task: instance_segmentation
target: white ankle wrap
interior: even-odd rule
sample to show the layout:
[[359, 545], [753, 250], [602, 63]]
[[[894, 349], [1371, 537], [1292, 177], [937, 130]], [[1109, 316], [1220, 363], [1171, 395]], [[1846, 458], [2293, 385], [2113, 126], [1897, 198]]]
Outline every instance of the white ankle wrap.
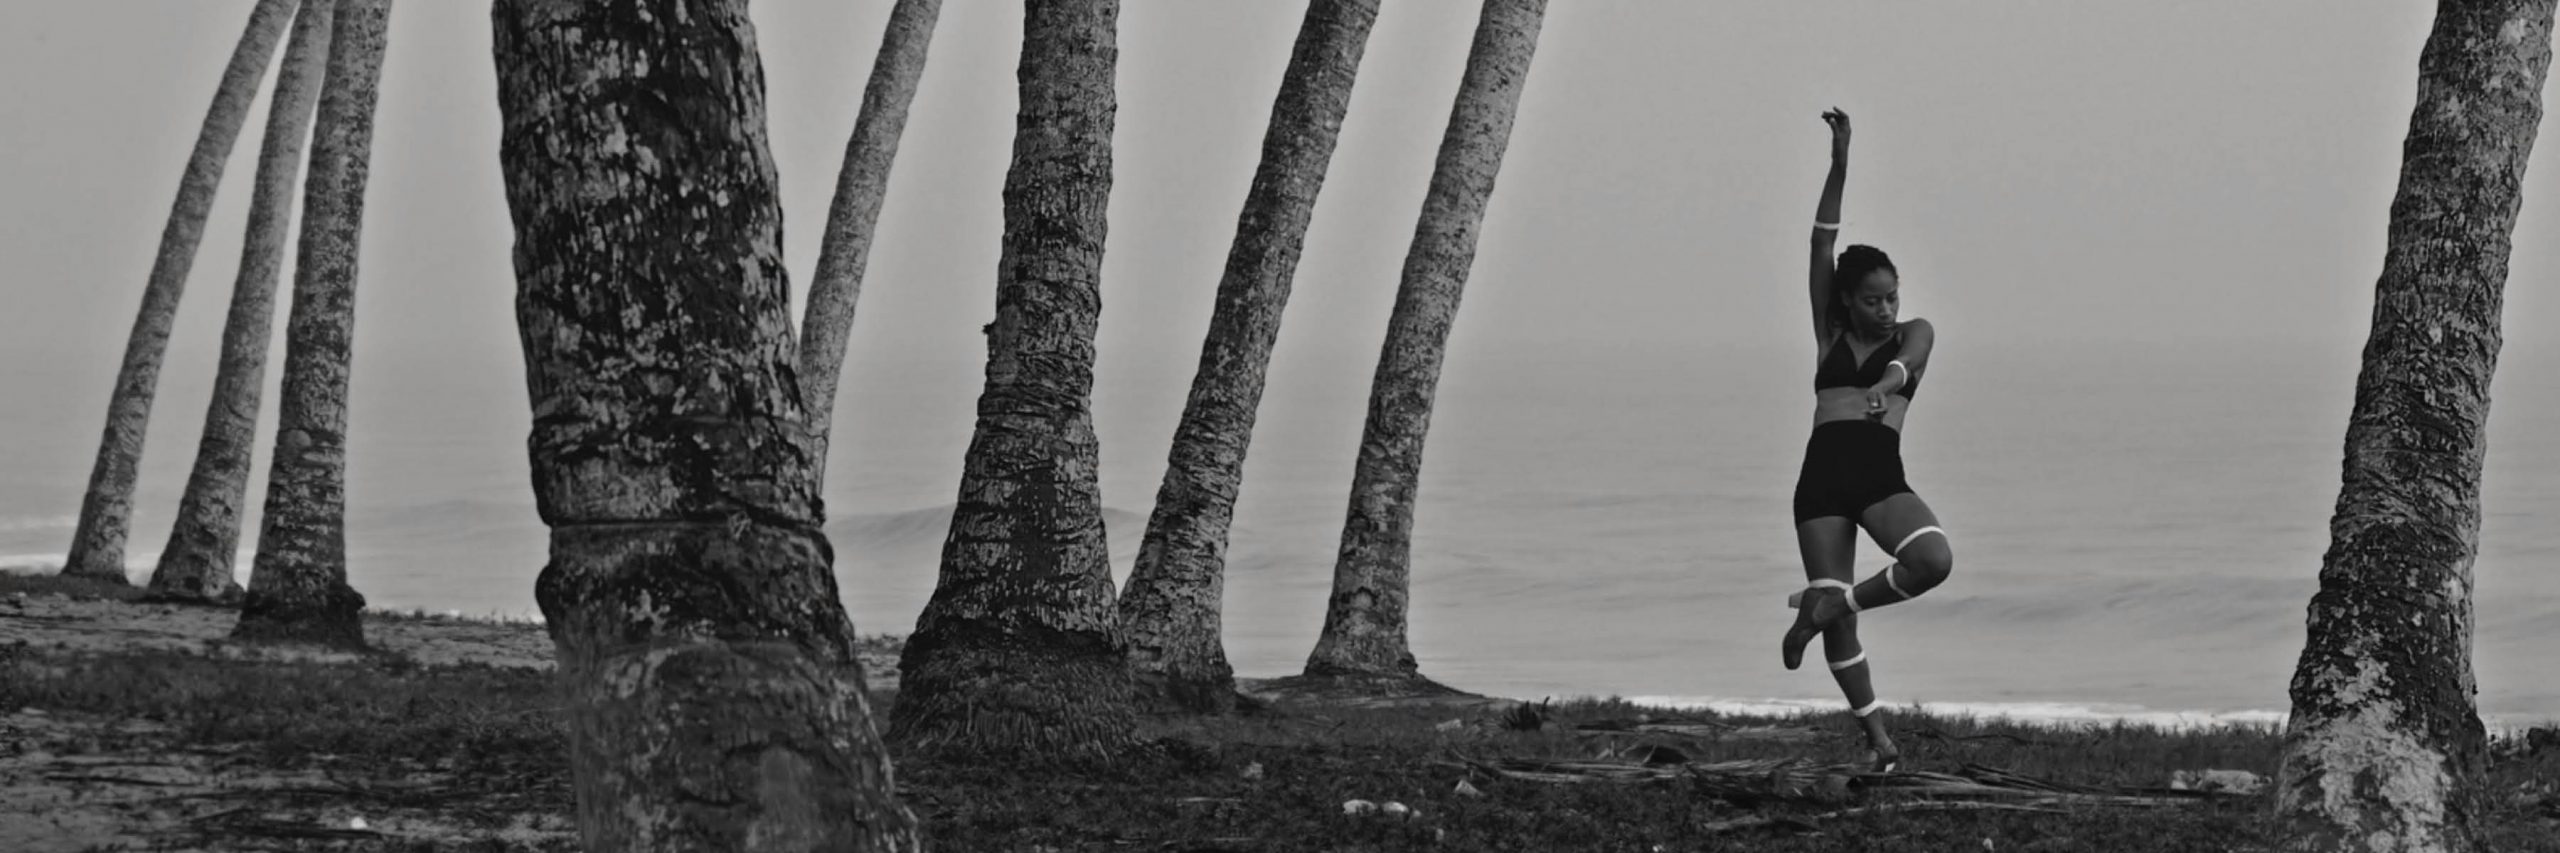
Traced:
[[1852, 709], [1851, 713], [1855, 716], [1861, 718], [1865, 718], [1883, 705], [1881, 699], [1876, 699], [1862, 707]]
[[1835, 672], [1845, 670], [1865, 663], [1868, 657], [1863, 651], [1849, 659], [1829, 662], [1828, 667]]

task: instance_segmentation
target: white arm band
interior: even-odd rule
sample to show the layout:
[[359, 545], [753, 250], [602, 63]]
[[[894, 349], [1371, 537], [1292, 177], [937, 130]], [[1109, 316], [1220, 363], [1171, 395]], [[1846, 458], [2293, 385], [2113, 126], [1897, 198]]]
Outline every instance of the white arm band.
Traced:
[[1911, 376], [1911, 372], [1908, 366], [1898, 359], [1889, 361], [1888, 366], [1902, 369], [1905, 375], [1905, 379], [1906, 385]]
[[1840, 223], [1834, 222], [1823, 222], [1818, 220], [1812, 223], [1814, 229], [1826, 231], [1837, 231], [1840, 227]]

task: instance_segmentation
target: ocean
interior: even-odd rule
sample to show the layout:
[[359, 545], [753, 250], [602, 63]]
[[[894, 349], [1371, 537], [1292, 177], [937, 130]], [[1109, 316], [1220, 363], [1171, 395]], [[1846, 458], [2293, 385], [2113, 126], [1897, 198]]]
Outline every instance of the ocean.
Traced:
[[[2280, 721], [2327, 532], [2360, 342], [1958, 343], [1943, 346], [1909, 417], [1904, 444], [1910, 480], [1950, 530], [1957, 571], [1939, 591], [1861, 620], [1880, 693], [1887, 701], [2037, 720]], [[1811, 351], [1700, 344], [1690, 348], [1502, 347], [1461, 334], [1443, 382], [1427, 450], [1414, 547], [1411, 640], [1424, 673], [1462, 689], [1526, 698], [1596, 695], [1735, 709], [1836, 709], [1842, 703], [1821, 666], [1788, 673], [1775, 660], [1786, 594], [1802, 584], [1787, 502], [1810, 419]], [[533, 513], [522, 451], [528, 411], [518, 376], [359, 362], [349, 487], [350, 580], [377, 607], [528, 617], [546, 534]], [[1319, 630], [1366, 399], [1366, 352], [1283, 357], [1263, 407], [1229, 551], [1226, 648], [1242, 676], [1294, 674]], [[932, 588], [979, 382], [978, 364], [917, 362], [851, 364], [829, 477], [830, 532], [848, 610], [864, 633], [906, 633]], [[2497, 725], [2560, 718], [2560, 693], [2547, 660], [2560, 635], [2560, 403], [2511, 352], [2495, 391], [2476, 582], [2476, 663], [2481, 711]], [[86, 475], [112, 364], [18, 360], [0, 373], [10, 395], [55, 403], [11, 408], [0, 453], [0, 570], [37, 571], [60, 564]], [[1126, 578], [1189, 376], [1190, 354], [1107, 354], [1095, 401], [1113, 568]], [[129, 568], [141, 577], [165, 537], [195, 441], [209, 365], [172, 365], [146, 457]], [[1861, 576], [1886, 562], [1879, 547], [1861, 543]]]

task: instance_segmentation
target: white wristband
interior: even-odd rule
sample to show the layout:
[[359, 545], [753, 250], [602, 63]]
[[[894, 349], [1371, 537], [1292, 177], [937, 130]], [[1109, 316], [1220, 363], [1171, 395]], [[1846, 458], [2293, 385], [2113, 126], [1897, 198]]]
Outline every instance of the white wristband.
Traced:
[[1840, 227], [1840, 223], [1834, 222], [1824, 222], [1816, 220], [1812, 225], [1816, 230], [1831, 231], [1837, 231]]

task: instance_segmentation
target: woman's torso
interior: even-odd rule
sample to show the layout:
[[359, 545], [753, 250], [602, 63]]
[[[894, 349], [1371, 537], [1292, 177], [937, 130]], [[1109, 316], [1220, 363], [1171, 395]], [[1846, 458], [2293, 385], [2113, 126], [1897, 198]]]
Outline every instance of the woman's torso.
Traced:
[[1900, 432], [1921, 376], [1911, 374], [1897, 391], [1884, 395], [1886, 410], [1879, 416], [1869, 414], [1866, 389], [1882, 381], [1898, 353], [1903, 339], [1899, 330], [1882, 341], [1861, 344], [1844, 331], [1835, 330], [1817, 353], [1815, 424], [1846, 420], [1874, 420]]

